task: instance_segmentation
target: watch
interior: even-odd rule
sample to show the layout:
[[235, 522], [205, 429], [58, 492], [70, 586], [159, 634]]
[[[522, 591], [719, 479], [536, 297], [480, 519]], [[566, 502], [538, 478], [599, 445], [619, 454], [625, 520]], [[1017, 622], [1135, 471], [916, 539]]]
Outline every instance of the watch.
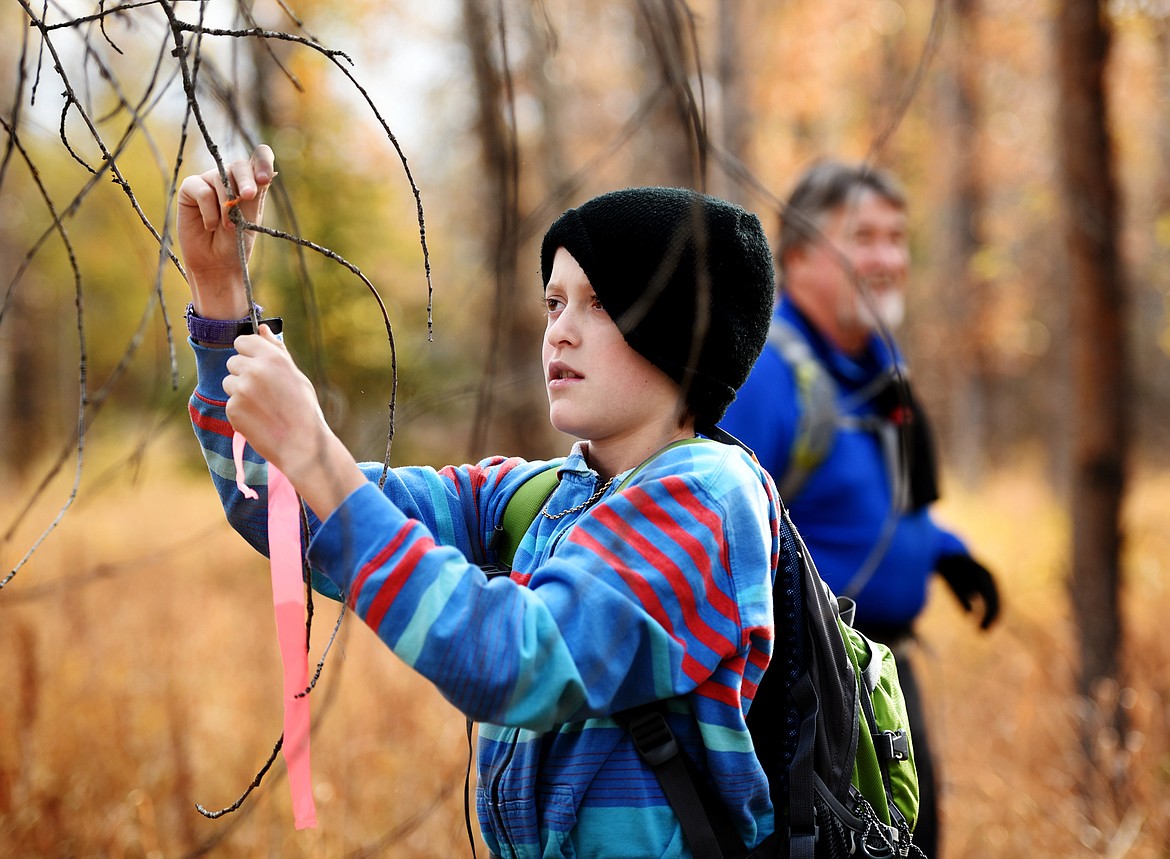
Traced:
[[[193, 304], [189, 303], [186, 309], [186, 318], [189, 334], [196, 342], [209, 345], [231, 345], [238, 336], [256, 333], [251, 315], [238, 320], [230, 320], [208, 319], [200, 316], [194, 311]], [[279, 335], [282, 331], [283, 323], [280, 317], [260, 318], [259, 323], [268, 325], [272, 332]], [[260, 315], [262, 308], [258, 305], [253, 305], [256, 316]]]

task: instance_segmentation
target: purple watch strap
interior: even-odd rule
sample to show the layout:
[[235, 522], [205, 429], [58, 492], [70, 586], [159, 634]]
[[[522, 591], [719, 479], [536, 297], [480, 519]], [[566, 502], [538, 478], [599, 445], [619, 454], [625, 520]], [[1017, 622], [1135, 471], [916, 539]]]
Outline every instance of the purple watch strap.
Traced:
[[[186, 311], [186, 318], [189, 334], [196, 342], [212, 345], [231, 345], [238, 336], [255, 333], [251, 315], [238, 320], [227, 320], [209, 319], [198, 316], [195, 312], [192, 304], [188, 304]], [[274, 334], [280, 334], [282, 330], [282, 320], [278, 317], [260, 319], [260, 323], [267, 324]], [[257, 317], [262, 311], [262, 307], [253, 304]]]

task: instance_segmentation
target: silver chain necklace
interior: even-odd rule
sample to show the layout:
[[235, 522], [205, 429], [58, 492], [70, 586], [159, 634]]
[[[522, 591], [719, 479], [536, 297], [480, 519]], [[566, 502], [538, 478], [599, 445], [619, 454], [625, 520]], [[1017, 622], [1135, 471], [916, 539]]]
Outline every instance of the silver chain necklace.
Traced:
[[551, 514], [547, 512], [547, 501], [545, 506], [541, 511], [542, 516], [551, 520], [556, 520], [572, 513], [578, 512], [593, 504], [606, 492], [613, 482], [614, 477], [612, 476], [603, 484], [588, 498], [583, 502], [575, 506], [555, 514]]

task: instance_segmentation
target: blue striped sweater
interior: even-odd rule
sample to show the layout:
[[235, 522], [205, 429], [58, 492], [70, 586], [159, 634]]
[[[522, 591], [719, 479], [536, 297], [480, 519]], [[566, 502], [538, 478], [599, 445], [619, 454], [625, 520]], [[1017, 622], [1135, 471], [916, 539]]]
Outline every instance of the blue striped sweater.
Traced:
[[[594, 504], [554, 520], [538, 515], [516, 552], [511, 576], [486, 578], [490, 537], [516, 487], [550, 463], [498, 457], [456, 468], [396, 467], [379, 490], [380, 464], [362, 465], [371, 482], [357, 490], [323, 523], [312, 518], [308, 555], [316, 590], [345, 601], [403, 661], [429, 679], [455, 707], [480, 724], [476, 805], [485, 842], [501, 857], [688, 857], [681, 830], [654, 776], [609, 714], [655, 699], [672, 699], [669, 719], [684, 748], [712, 780], [748, 845], [756, 845], [775, 828], [766, 779], [754, 754], [744, 715], [774, 646], [771, 588], [778, 561], [779, 500], [769, 476], [739, 448], [708, 443], [678, 446], [656, 457], [618, 492], [623, 475]], [[259, 551], [267, 553], [265, 467], [248, 448], [247, 478], [261, 496], [252, 502], [237, 491], [221, 383], [230, 351], [194, 347], [200, 376], [190, 403], [191, 420], [230, 522]], [[548, 511], [570, 510], [590, 498], [598, 485], [577, 444], [559, 466], [560, 480], [548, 502]]]

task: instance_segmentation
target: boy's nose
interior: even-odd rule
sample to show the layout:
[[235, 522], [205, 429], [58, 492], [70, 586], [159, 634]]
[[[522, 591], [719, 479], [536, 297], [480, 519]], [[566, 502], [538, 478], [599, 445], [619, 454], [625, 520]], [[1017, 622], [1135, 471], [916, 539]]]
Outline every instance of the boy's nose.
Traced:
[[576, 326], [570, 316], [570, 312], [567, 307], [554, 319], [550, 320], [546, 330], [546, 339], [550, 346], [568, 342], [573, 342], [577, 337]]

